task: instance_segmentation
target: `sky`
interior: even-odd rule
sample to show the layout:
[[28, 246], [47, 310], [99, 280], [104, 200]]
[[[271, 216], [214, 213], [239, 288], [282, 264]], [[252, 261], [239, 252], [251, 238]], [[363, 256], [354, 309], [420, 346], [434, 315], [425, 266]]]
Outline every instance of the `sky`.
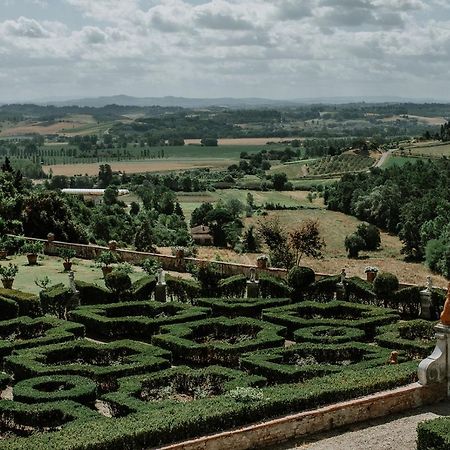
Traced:
[[295, 99], [321, 97], [401, 96], [411, 98], [450, 99], [448, 91], [450, 64], [450, 2], [443, 0], [116, 0], [0, 0], [0, 102], [93, 97], [123, 94], [141, 97], [177, 96], [209, 98], [220, 97], [260, 97], [278, 99]]

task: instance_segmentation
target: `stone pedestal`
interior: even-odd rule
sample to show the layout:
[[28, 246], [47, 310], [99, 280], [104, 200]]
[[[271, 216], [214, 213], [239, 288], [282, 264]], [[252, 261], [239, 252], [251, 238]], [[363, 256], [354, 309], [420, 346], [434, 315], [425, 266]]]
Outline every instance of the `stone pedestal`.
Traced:
[[425, 319], [432, 319], [432, 312], [431, 297], [431, 293], [432, 292], [427, 289], [426, 290], [422, 290], [420, 293], [420, 301], [421, 309], [420, 318]]
[[435, 348], [431, 355], [419, 363], [418, 374], [419, 382], [423, 385], [427, 385], [439, 383], [447, 383], [447, 393], [449, 384], [448, 383], [450, 371], [449, 359], [450, 343], [450, 327], [440, 323], [435, 326], [437, 343]]
[[337, 283], [336, 288], [336, 300], [346, 301], [346, 292], [345, 287], [343, 283]]
[[258, 298], [259, 296], [259, 282], [257, 281], [247, 281], [247, 297], [250, 298]]
[[155, 301], [162, 302], [166, 302], [167, 300], [167, 287], [165, 283], [160, 283], [162, 284], [157, 284], [155, 287]]

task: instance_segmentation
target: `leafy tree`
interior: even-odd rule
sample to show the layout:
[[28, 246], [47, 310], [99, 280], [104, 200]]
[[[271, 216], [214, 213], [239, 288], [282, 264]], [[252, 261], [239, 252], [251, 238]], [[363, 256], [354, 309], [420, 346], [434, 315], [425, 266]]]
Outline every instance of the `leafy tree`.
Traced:
[[272, 181], [274, 189], [278, 191], [281, 191], [285, 189], [285, 186], [288, 180], [287, 175], [284, 173], [276, 173], [272, 175]]
[[243, 236], [243, 250], [246, 252], [250, 253], [254, 253], [259, 251], [259, 245], [255, 231], [253, 225], [251, 225], [245, 232]]
[[113, 176], [111, 166], [108, 164], [103, 164], [105, 165], [100, 165], [99, 170], [98, 179], [99, 177], [99, 185], [104, 188], [108, 187], [112, 182], [113, 180]]
[[194, 227], [198, 225], [207, 225], [207, 220], [206, 218], [209, 213], [214, 209], [213, 205], [210, 203], [202, 203], [201, 205], [192, 212], [191, 219], [191, 227]]
[[113, 205], [117, 203], [118, 191], [117, 187], [112, 186], [110, 186], [106, 188], [104, 192], [103, 199], [105, 205]]
[[356, 235], [360, 236], [363, 240], [366, 245], [362, 248], [365, 250], [376, 250], [380, 247], [381, 243], [380, 231], [377, 227], [371, 224], [363, 223], [357, 226]]
[[316, 220], [307, 219], [301, 223], [300, 227], [289, 234], [289, 245], [294, 255], [295, 264], [298, 266], [303, 256], [307, 256], [315, 258], [320, 258], [322, 255], [322, 250], [325, 245], [323, 238], [321, 236], [319, 222]]
[[359, 254], [359, 252], [365, 248], [366, 244], [363, 238], [359, 235], [355, 233], [345, 237], [345, 248], [348, 253], [348, 257], [351, 258], [358, 258]]
[[137, 226], [136, 231], [134, 238], [134, 243], [136, 250], [140, 251], [153, 252], [155, 251], [154, 242], [154, 233], [151, 224], [149, 220], [144, 218], [141, 223]]

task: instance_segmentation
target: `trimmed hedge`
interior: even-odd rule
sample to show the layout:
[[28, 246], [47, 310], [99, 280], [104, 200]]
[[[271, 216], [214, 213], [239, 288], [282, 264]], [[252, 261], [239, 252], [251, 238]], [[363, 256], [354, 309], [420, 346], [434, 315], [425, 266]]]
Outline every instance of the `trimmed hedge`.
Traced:
[[292, 289], [288, 286], [284, 280], [261, 273], [259, 276], [259, 281], [260, 293], [261, 297], [266, 298], [282, 298], [291, 297]]
[[238, 387], [252, 387], [266, 385], [266, 378], [254, 375], [250, 375], [237, 370], [216, 366], [199, 369], [193, 369], [186, 366], [178, 366], [157, 373], [124, 378], [118, 380], [118, 388], [116, 392], [104, 395], [102, 398], [108, 402], [119, 416], [138, 411], [145, 405], [149, 408], [159, 409], [176, 405], [182, 402], [199, 400], [223, 395]]
[[49, 314], [57, 316], [59, 318], [65, 318], [68, 311], [79, 306], [79, 300], [77, 296], [74, 296], [70, 289], [61, 283], [40, 292], [40, 298], [42, 309], [45, 314]]
[[421, 289], [418, 287], [407, 287], [399, 290], [393, 294], [393, 300], [392, 298], [393, 305], [401, 311], [402, 317], [417, 318], [419, 317], [421, 308], [421, 300], [420, 293]]
[[132, 295], [133, 299], [139, 301], [152, 299], [151, 298], [157, 284], [157, 280], [155, 276], [148, 276], [148, 275], [139, 279], [132, 284]]
[[19, 313], [19, 307], [17, 302], [13, 300], [4, 297], [0, 297], [0, 316], [1, 320], [8, 320], [13, 319], [18, 317]]
[[245, 275], [236, 275], [231, 277], [226, 278], [219, 281], [218, 285], [220, 293], [223, 297], [232, 298], [241, 298], [245, 297], [246, 290], [247, 286], [247, 279]]
[[14, 401], [26, 403], [36, 403], [67, 400], [71, 400], [85, 404], [93, 404], [96, 398], [97, 385], [93, 381], [87, 378], [75, 375], [50, 375], [23, 380], [18, 382], [13, 389]]
[[237, 366], [239, 357], [242, 353], [264, 348], [277, 347], [284, 344], [284, 339], [281, 335], [286, 331], [284, 327], [248, 318], [239, 318], [231, 319], [223, 317], [219, 317], [187, 323], [165, 326], [161, 328], [162, 334], [153, 336], [152, 343], [170, 350], [175, 358], [201, 364], [214, 364], [219, 363], [230, 366]]
[[289, 270], [287, 278], [287, 282], [289, 286], [292, 290], [292, 298], [295, 300], [302, 300], [309, 286], [313, 284], [315, 280], [315, 272], [311, 268], [307, 267], [294, 266]]
[[362, 343], [327, 344], [307, 343], [292, 345], [288, 348], [272, 349], [250, 353], [241, 357], [241, 366], [252, 373], [266, 377], [269, 381], [279, 383], [295, 383], [302, 382], [308, 379], [348, 370], [360, 370], [385, 365], [389, 357], [391, 351], [378, 347]]
[[450, 418], [446, 417], [443, 417], [432, 420], [430, 420], [419, 423], [417, 427], [417, 433], [418, 437], [417, 442], [417, 450], [448, 450], [450, 447]]
[[206, 318], [211, 311], [205, 308], [195, 307], [173, 302], [164, 303], [148, 301], [146, 302], [125, 302], [116, 304], [88, 306], [81, 307], [69, 313], [70, 319], [85, 325], [88, 334], [92, 336], [110, 339], [125, 338], [132, 338], [142, 340], [148, 340], [159, 331], [160, 326], [169, 324], [196, 320]]
[[398, 319], [398, 314], [393, 310], [367, 305], [363, 305], [341, 301], [334, 301], [327, 303], [321, 303], [306, 301], [300, 303], [283, 307], [267, 309], [262, 314], [263, 319], [273, 323], [287, 327], [291, 336], [295, 329], [316, 326], [325, 326], [334, 327], [339, 326], [359, 328], [364, 330], [368, 339], [374, 336], [376, 327], [390, 323]]
[[13, 320], [0, 322], [0, 358], [8, 355], [14, 350], [52, 344], [74, 340], [78, 338], [84, 337], [85, 331], [84, 326], [80, 324], [65, 321], [50, 317], [43, 317], [34, 319], [24, 316]]
[[[392, 366], [379, 367], [360, 371], [347, 370], [344, 374], [337, 374], [311, 380], [300, 385], [279, 385], [262, 389], [262, 399], [249, 402], [240, 402], [227, 395], [204, 399], [159, 409], [144, 404], [138, 412], [119, 419], [110, 419], [102, 417], [96, 413], [97, 419], [79, 423], [75, 422], [66, 424], [60, 431], [50, 434], [37, 434], [28, 438], [18, 438], [0, 442], [0, 450], [22, 450], [27, 447], [36, 450], [63, 449], [68, 450], [138, 450], [144, 448], [159, 448], [163, 445], [249, 424], [283, 415], [317, 408], [327, 404], [339, 402], [408, 384], [416, 380], [417, 362], [411, 362]], [[15, 402], [4, 401], [14, 405]]]
[[357, 303], [370, 304], [378, 304], [376, 296], [373, 290], [373, 285], [369, 282], [358, 277], [352, 277], [347, 279], [345, 283], [348, 301]]
[[381, 346], [389, 348], [393, 350], [402, 350], [406, 351], [411, 355], [415, 357], [417, 356], [425, 358], [432, 352], [436, 344], [434, 327], [435, 323], [420, 319], [415, 320], [400, 322], [382, 327], [380, 327], [375, 338], [376, 342]]
[[198, 305], [211, 308], [214, 315], [218, 316], [235, 317], [241, 317], [243, 316], [257, 318], [261, 317], [262, 310], [267, 308], [286, 305], [291, 302], [289, 298], [281, 298], [277, 299], [273, 298], [248, 298], [232, 299], [222, 298], [220, 299], [215, 298], [211, 299], [198, 299], [197, 301]]
[[167, 276], [166, 278], [167, 294], [172, 301], [176, 300], [183, 303], [193, 303], [195, 299], [199, 297], [201, 291], [201, 287], [199, 283], [193, 280], [185, 279], [178, 277]]
[[79, 280], [75, 280], [76, 287], [79, 292], [80, 302], [81, 305], [91, 305], [112, 303], [116, 301], [113, 294], [105, 288], [98, 286], [97, 285]]
[[365, 336], [365, 332], [362, 329], [347, 327], [314, 326], [316, 327], [305, 328], [301, 328], [295, 331], [293, 335], [295, 342], [305, 342], [329, 344], [345, 343], [364, 340]]
[[327, 277], [321, 279], [309, 286], [308, 290], [307, 297], [314, 301], [325, 302], [331, 301], [334, 299], [334, 295], [336, 291], [337, 285], [340, 281], [340, 274], [335, 276]]
[[8, 289], [0, 288], [0, 297], [1, 297], [15, 301], [17, 303], [19, 312], [19, 316], [28, 316], [32, 318], [42, 316], [42, 310], [39, 298], [35, 295], [28, 293], [12, 289]]
[[122, 340], [107, 344], [99, 344], [88, 341], [76, 341], [15, 351], [13, 355], [5, 358], [5, 368], [7, 372], [14, 374], [15, 380], [22, 380], [28, 378], [46, 375], [60, 375], [64, 374], [85, 376], [96, 381], [100, 389], [107, 390], [114, 388], [116, 379], [120, 377], [164, 369], [169, 366], [170, 353], [156, 347], [129, 340]]

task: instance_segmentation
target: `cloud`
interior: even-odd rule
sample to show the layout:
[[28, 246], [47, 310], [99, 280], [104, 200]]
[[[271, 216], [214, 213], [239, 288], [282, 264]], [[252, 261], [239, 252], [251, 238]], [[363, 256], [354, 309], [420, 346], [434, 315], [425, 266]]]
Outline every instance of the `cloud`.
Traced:
[[44, 38], [49, 36], [50, 34], [38, 21], [21, 16], [16, 20], [8, 20], [3, 23], [2, 27], [5, 33], [11, 35], [20, 37], [37, 38]]

